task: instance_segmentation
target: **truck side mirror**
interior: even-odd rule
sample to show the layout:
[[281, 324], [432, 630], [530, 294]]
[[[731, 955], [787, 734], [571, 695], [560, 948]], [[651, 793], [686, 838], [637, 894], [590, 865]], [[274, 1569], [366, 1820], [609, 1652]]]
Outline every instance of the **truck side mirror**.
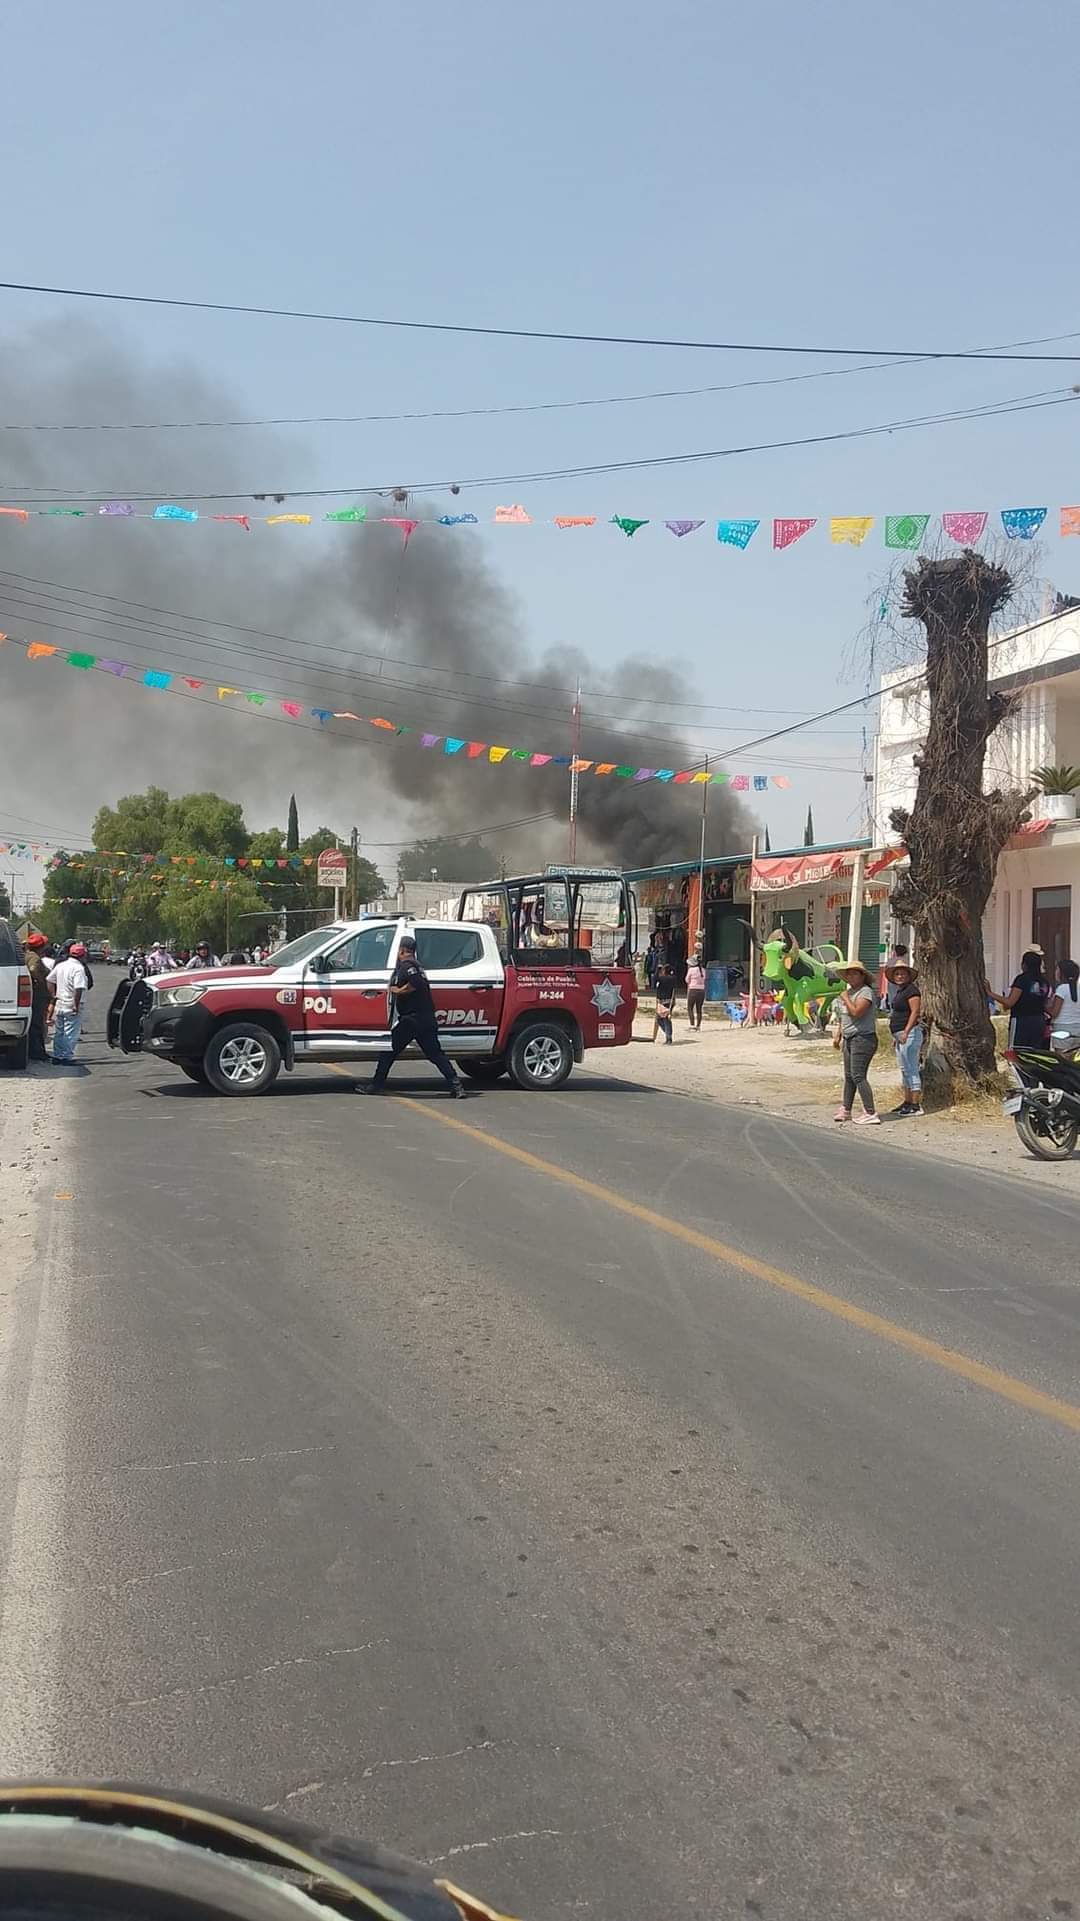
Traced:
[[316, 974], [323, 975], [329, 971], [329, 961], [327, 956], [321, 952], [311, 958], [309, 965], [312, 972]]

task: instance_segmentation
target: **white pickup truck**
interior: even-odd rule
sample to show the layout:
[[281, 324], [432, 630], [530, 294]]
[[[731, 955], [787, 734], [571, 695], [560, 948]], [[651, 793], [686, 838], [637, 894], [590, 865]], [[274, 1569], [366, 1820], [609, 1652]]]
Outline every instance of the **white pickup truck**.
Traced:
[[29, 1034], [32, 1006], [32, 985], [20, 942], [8, 921], [0, 919], [0, 1060], [10, 1067], [25, 1069], [29, 1058]]

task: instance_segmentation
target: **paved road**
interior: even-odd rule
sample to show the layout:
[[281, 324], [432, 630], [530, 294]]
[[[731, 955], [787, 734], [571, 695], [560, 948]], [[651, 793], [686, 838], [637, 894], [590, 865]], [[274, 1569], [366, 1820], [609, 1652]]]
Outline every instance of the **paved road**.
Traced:
[[909, 1162], [880, 1135], [839, 1137], [584, 1075], [546, 1099], [497, 1090], [452, 1108], [424, 1068], [400, 1070], [403, 1098], [356, 1101], [349, 1074], [304, 1072], [256, 1103], [216, 1101], [160, 1065], [114, 1060], [91, 1038], [85, 1076], [70, 1079], [35, 1267], [18, 1278], [0, 1486], [0, 1539], [9, 1550], [0, 1645], [0, 1770], [56, 1769], [196, 1783], [402, 1846], [526, 1916], [658, 1916], [1023, 1921], [1080, 1912], [1080, 1406], [1080, 1206], [1022, 1182]]

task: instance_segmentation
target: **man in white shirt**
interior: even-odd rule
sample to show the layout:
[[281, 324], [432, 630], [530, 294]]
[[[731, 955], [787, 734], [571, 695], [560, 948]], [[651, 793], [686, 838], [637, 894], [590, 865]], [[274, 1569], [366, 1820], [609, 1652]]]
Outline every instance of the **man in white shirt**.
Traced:
[[88, 989], [88, 978], [84, 964], [87, 950], [82, 942], [72, 944], [68, 958], [57, 963], [50, 974], [48, 984], [54, 1013], [53, 1064], [73, 1064], [81, 1031], [83, 998]]

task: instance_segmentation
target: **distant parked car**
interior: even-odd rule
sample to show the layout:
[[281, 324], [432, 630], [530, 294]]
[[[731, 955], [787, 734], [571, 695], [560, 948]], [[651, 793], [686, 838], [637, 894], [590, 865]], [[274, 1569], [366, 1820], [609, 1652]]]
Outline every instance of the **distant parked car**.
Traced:
[[96, 961], [104, 964], [109, 958], [109, 953], [106, 944], [101, 942], [89, 942], [87, 950], [87, 957], [91, 962]]
[[29, 1034], [32, 1006], [32, 985], [21, 945], [8, 921], [0, 918], [0, 1059], [15, 1069], [26, 1069], [29, 1058]]

